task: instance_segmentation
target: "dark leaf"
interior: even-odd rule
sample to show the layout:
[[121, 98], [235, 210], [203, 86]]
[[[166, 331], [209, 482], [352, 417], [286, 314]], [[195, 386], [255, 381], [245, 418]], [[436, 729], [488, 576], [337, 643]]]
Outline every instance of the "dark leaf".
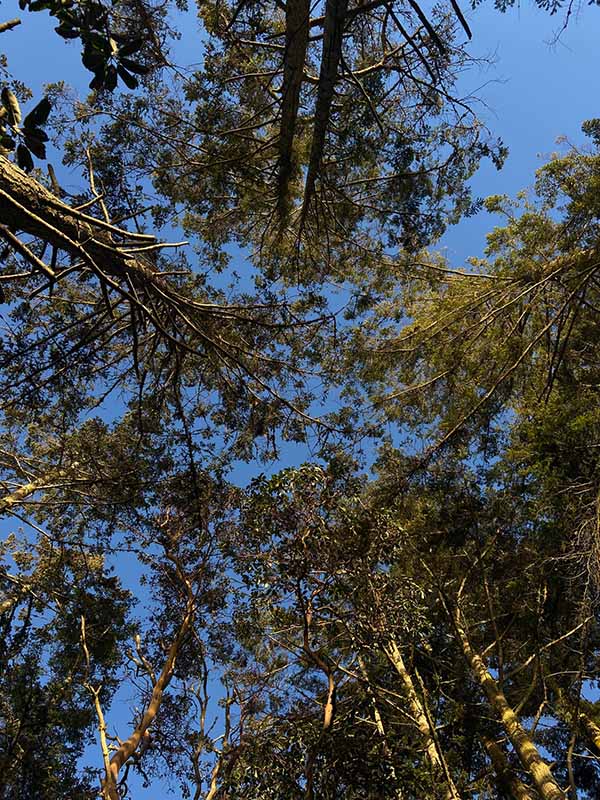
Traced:
[[115, 41], [120, 42], [124, 44], [128, 43], [130, 40], [130, 35], [128, 34], [120, 34], [116, 32], [112, 31], [110, 35]]
[[41, 142], [48, 142], [49, 138], [47, 134], [43, 129], [35, 127], [30, 127], [24, 126], [23, 133], [27, 136], [34, 138]]
[[64, 6], [56, 16], [61, 26], [80, 28], [81, 26], [81, 21], [80, 16], [77, 11], [71, 8], [65, 8]]
[[36, 157], [42, 160], [46, 159], [46, 153], [45, 144], [34, 136], [30, 136], [25, 134], [24, 140], [27, 147]]
[[18, 166], [26, 172], [30, 172], [34, 168], [33, 160], [29, 151], [24, 144], [19, 144], [16, 153]]
[[117, 68], [119, 76], [121, 77], [123, 81], [129, 89], [133, 89], [137, 88], [138, 84], [138, 80], [132, 75], [120, 64]]
[[82, 61], [85, 67], [91, 71], [95, 72], [99, 69], [104, 67], [106, 63], [106, 59], [105, 55], [90, 47], [86, 46], [82, 55]]
[[105, 87], [107, 90], [112, 91], [116, 88], [118, 80], [118, 75], [116, 67], [110, 64], [106, 70], [105, 77]]
[[[23, 127], [32, 129], [37, 128], [46, 122], [50, 113], [52, 106], [48, 98], [44, 97], [25, 118]], [[36, 131], [36, 135], [42, 141], [47, 141], [47, 135], [42, 131]]]
[[131, 60], [127, 58], [121, 58], [120, 60], [122, 65], [127, 68], [130, 72], [135, 73], [141, 75], [146, 75], [151, 70], [147, 66]]
[[80, 34], [78, 30], [63, 24], [61, 24], [55, 28], [56, 33], [62, 37], [66, 39], [73, 39], [78, 38]]
[[87, 32], [85, 36], [85, 42], [88, 49], [102, 53], [107, 57], [111, 55], [112, 51], [112, 46], [109, 38], [102, 34], [94, 32]]
[[8, 150], [14, 150], [16, 144], [15, 140], [11, 137], [7, 135], [0, 136], [0, 146]]
[[86, 7], [86, 21], [90, 27], [100, 27], [106, 18], [106, 11], [101, 3], [95, 3], [91, 2]]
[[105, 85], [105, 72], [104, 68], [100, 68], [95, 71], [95, 76], [89, 84], [89, 88], [96, 91], [101, 90]]
[[[130, 41], [122, 45], [119, 49], [119, 53], [120, 57], [126, 57], [133, 54], [137, 52], [142, 48], [144, 41], [141, 37]], [[118, 37], [113, 36], [114, 39]]]

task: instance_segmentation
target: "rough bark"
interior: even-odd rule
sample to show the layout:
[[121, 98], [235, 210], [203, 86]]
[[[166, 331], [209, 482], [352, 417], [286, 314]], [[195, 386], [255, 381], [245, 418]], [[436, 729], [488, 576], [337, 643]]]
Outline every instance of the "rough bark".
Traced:
[[490, 758], [500, 786], [505, 794], [517, 800], [537, 800], [538, 796], [532, 789], [522, 782], [511, 767], [505, 753], [500, 745], [489, 736], [483, 735], [482, 740]]
[[[0, 219], [4, 228], [9, 231], [0, 233], [10, 244], [14, 244], [10, 237], [11, 232], [20, 231], [40, 239], [72, 256], [77, 261], [89, 268], [105, 281], [116, 286], [123, 280], [129, 281], [141, 290], [150, 284], [165, 286], [142, 253], [146, 249], [156, 249], [156, 240], [151, 236], [130, 233], [68, 206], [37, 181], [3, 156], [0, 156]], [[47, 267], [46, 276], [52, 277]]]
[[460, 800], [460, 796], [437, 745], [430, 721], [423, 705], [417, 693], [411, 676], [407, 669], [399, 649], [395, 641], [391, 640], [384, 648], [386, 655], [400, 678], [403, 689], [407, 697], [411, 714], [414, 719], [423, 738], [426, 755], [434, 777], [437, 781], [445, 783], [445, 800]]
[[308, 43], [310, 6], [309, 0], [288, 0], [286, 7], [286, 36], [282, 93], [281, 121], [279, 143], [278, 206], [280, 216], [285, 218], [289, 207], [289, 183], [294, 169], [293, 146]]
[[53, 487], [57, 485], [57, 481], [64, 482], [69, 473], [62, 469], [41, 476], [31, 481], [20, 486], [10, 493], [0, 498], [0, 516], [5, 513], [9, 512], [15, 506], [20, 504], [33, 494], [39, 490]]
[[[51, 284], [76, 271], [88, 271], [96, 276], [105, 302], [112, 311], [115, 295], [130, 306], [132, 313], [133, 348], [136, 349], [136, 323], [149, 322], [160, 337], [185, 350], [190, 350], [189, 337], [194, 339], [193, 350], [198, 347], [198, 342], [217, 353], [218, 357], [231, 354], [228, 341], [223, 338], [223, 319], [232, 315], [228, 307], [196, 300], [182, 293], [164, 277], [155, 265], [155, 254], [166, 246], [178, 246], [158, 242], [153, 236], [129, 232], [67, 205], [41, 184], [0, 155], [0, 237], [32, 265], [34, 271]], [[53, 269], [38, 258], [15, 232], [25, 233], [69, 255], [71, 263], [63, 269]], [[211, 324], [213, 319], [219, 320], [219, 330], [213, 333]], [[240, 357], [237, 349], [234, 354], [234, 361], [239, 363]]]
[[348, 0], [327, 0], [325, 10], [322, 57], [310, 155], [305, 185], [303, 204], [301, 214], [301, 228], [304, 224], [315, 189], [316, 180], [319, 173], [323, 156], [326, 135], [329, 125], [331, 110], [342, 52], [342, 39], [345, 21], [348, 9]]
[[509, 704], [500, 686], [490, 673], [483, 659], [471, 646], [464, 621], [460, 610], [457, 606], [454, 615], [454, 621], [458, 637], [466, 660], [484, 692], [490, 705], [501, 723], [525, 771], [531, 778], [542, 800], [565, 800], [566, 796], [554, 778], [548, 765], [542, 758], [534, 743], [521, 724], [516, 714]]

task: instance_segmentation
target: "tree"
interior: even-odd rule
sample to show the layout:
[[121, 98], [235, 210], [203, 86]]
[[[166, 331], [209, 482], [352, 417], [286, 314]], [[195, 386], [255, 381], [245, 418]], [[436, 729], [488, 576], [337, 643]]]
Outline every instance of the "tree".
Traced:
[[[88, 107], [76, 107], [77, 131], [66, 145], [70, 162], [86, 163], [90, 192], [69, 202], [55, 180], [51, 190], [4, 158], [0, 167], [0, 196], [5, 223], [0, 232], [14, 268], [3, 274], [2, 290], [13, 307], [20, 345], [6, 348], [5, 367], [13, 365], [22, 377], [7, 381], [6, 391], [52, 379], [61, 357], [88, 369], [93, 359], [107, 384], [146, 388], [155, 394], [173, 386], [171, 402], [181, 404], [181, 378], [187, 371], [202, 370], [195, 404], [200, 415], [213, 406], [213, 420], [239, 432], [237, 448], [249, 452], [257, 438], [283, 424], [286, 436], [304, 439], [317, 382], [340, 383], [331, 346], [335, 311], [324, 285], [330, 263], [345, 264], [344, 274], [334, 275], [366, 298], [371, 282], [382, 280], [374, 266], [383, 245], [362, 213], [369, 205], [358, 200], [345, 223], [342, 206], [312, 242], [298, 265], [293, 242], [277, 235], [271, 261], [262, 259], [265, 226], [251, 222], [255, 211], [263, 213], [243, 174], [235, 178], [238, 167], [247, 172], [252, 161], [245, 150], [236, 156], [226, 179], [237, 181], [244, 226], [255, 227], [251, 235], [227, 221], [227, 233], [210, 208], [222, 214], [224, 190], [217, 146], [214, 163], [198, 164], [200, 174], [182, 174], [179, 164], [194, 168], [205, 138], [222, 138], [218, 130], [233, 112], [218, 110], [212, 99], [216, 91], [222, 98], [223, 59], [234, 59], [247, 26], [267, 26], [258, 39], [267, 41], [269, 26], [279, 26], [278, 11], [265, 6], [256, 22], [240, 7], [239, 30], [231, 40], [216, 26], [212, 40], [220, 46], [213, 56], [209, 45], [205, 72], [194, 86], [171, 70], [163, 82], [155, 70], [145, 79], [144, 92], [115, 99], [99, 90]], [[481, 130], [469, 109], [456, 105], [445, 88], [466, 57], [451, 44], [451, 30], [440, 19], [438, 34], [428, 21], [422, 23], [430, 39], [425, 57], [413, 39], [374, 71], [401, 75], [390, 86], [381, 78], [382, 103], [390, 103], [387, 141], [408, 170], [415, 157], [423, 166], [399, 176], [378, 157], [381, 142], [352, 145], [342, 160], [353, 163], [371, 184], [373, 165], [385, 166], [384, 185], [401, 181], [395, 194], [385, 190], [386, 204], [397, 204], [398, 192], [407, 195], [409, 216], [399, 217], [394, 243], [427, 240], [441, 230], [446, 201], [454, 205], [454, 217], [470, 207], [464, 183], [482, 156], [492, 154], [489, 144], [473, 145]], [[255, 289], [228, 296], [194, 272], [181, 254], [167, 259], [167, 245], [142, 230], [148, 222], [140, 202], [131, 199], [148, 191], [151, 179], [159, 195], [152, 208], [156, 222], [164, 219], [176, 202], [190, 234], [202, 233], [201, 248], [218, 268], [225, 262], [224, 246], [232, 241], [258, 249], [251, 260]], [[93, 4], [68, 29], [82, 39], [85, 64], [95, 72], [95, 89], [119, 72], [121, 56], [129, 61], [134, 21], [145, 29], [150, 45], [133, 40], [150, 66], [154, 30], [143, 9], [126, 24], [128, 7]], [[10, 130], [18, 138], [17, 161], [31, 169], [30, 146], [40, 156], [50, 104], [45, 98], [27, 114], [22, 128], [10, 108], [20, 117], [19, 100], [12, 91], [4, 103]], [[400, 22], [387, 14], [382, 22], [377, 15], [367, 24], [359, 23], [361, 14], [348, 14], [349, 64], [368, 48], [383, 23], [382, 39], [395, 36]], [[343, 116], [363, 111], [356, 102], [357, 85], [337, 69], [333, 85], [349, 86], [339, 124], [347, 132], [353, 120]], [[245, 95], [231, 95], [237, 114], [255, 113], [264, 101], [260, 91], [246, 109]], [[413, 71], [426, 68], [440, 73], [439, 89], [429, 89]], [[64, 312], [56, 310], [57, 289], [63, 292], [70, 309], [69, 327], [63, 327]], [[349, 429], [349, 409], [339, 413], [329, 427]], [[408, 97], [417, 117], [402, 122], [402, 133], [394, 116], [405, 116]], [[82, 132], [81, 121], [106, 117], [105, 125]], [[46, 337], [38, 336], [41, 307], [48, 310]], [[61, 19], [75, 13], [70, 6], [48, 6]], [[378, 127], [369, 117], [353, 127], [357, 133]], [[36, 367], [23, 369], [21, 355], [35, 352]], [[36, 308], [17, 302], [31, 293], [38, 298]], [[364, 164], [353, 153], [357, 146], [370, 154]], [[188, 94], [184, 104], [177, 98], [182, 84]], [[205, 176], [208, 182], [202, 199], [197, 195]], [[430, 130], [426, 120], [439, 118], [440, 124]], [[95, 54], [92, 64], [84, 55], [91, 46]], [[411, 54], [407, 68], [396, 60]], [[273, 164], [282, 157], [274, 143]], [[232, 146], [228, 133], [224, 138], [226, 149]], [[472, 121], [465, 128], [463, 113]]]
[[[474, 791], [500, 798], [507, 787], [518, 797], [564, 798], [563, 784], [568, 783], [577, 796], [594, 796], [598, 771], [574, 761], [587, 746], [585, 727], [566, 729], [556, 680], [570, 687], [575, 705], [583, 683], [595, 674], [597, 615], [586, 601], [585, 587], [574, 587], [571, 577], [561, 573], [562, 549], [542, 540], [532, 518], [519, 519], [520, 496], [491, 486], [484, 488], [458, 464], [453, 473], [445, 463], [426, 477], [398, 483], [398, 457], [389, 455], [375, 484], [340, 483], [335, 464], [325, 471], [309, 465], [255, 486], [233, 548], [244, 565], [251, 564], [252, 604], [243, 616], [252, 627], [250, 673], [262, 672], [264, 699], [285, 690], [288, 703], [273, 707], [284, 718], [322, 720], [320, 734], [305, 741], [305, 794], [314, 784], [316, 796], [369, 796], [369, 776], [378, 776], [383, 760], [389, 770], [379, 791], [393, 797], [399, 785], [408, 796], [459, 797]], [[267, 770], [252, 791], [277, 782], [281, 770], [303, 787], [297, 750], [290, 749], [293, 733], [285, 726], [283, 738], [272, 735], [283, 722], [266, 728], [267, 741], [253, 744], [269, 750], [274, 772]], [[360, 765], [348, 785], [343, 750], [355, 753], [349, 759]], [[331, 682], [336, 695], [333, 728], [326, 727]], [[401, 758], [410, 758], [415, 770], [409, 779]], [[380, 750], [366, 747], [361, 725], [368, 740], [380, 741]], [[293, 670], [284, 688], [280, 684], [280, 670]], [[250, 745], [239, 761], [254, 758]], [[555, 763], [551, 765], [542, 748], [550, 748]], [[318, 710], [310, 711], [312, 695]], [[291, 686], [300, 693], [295, 701]]]
[[[552, 402], [554, 392], [590, 390], [582, 374], [593, 367], [588, 359], [593, 348], [594, 295], [596, 287], [598, 229], [595, 190], [598, 153], [597, 121], [591, 120], [582, 127], [595, 141], [591, 151], [572, 149], [564, 156], [558, 156], [538, 171], [536, 183], [537, 202], [493, 196], [484, 201], [488, 210], [505, 218], [506, 226], [495, 228], [488, 236], [487, 259], [472, 259], [473, 273], [456, 273], [442, 259], [424, 257], [397, 306], [408, 311], [412, 323], [403, 327], [390, 325], [381, 337], [377, 311], [374, 316], [375, 336], [357, 334], [353, 359], [364, 353], [360, 363], [366, 365], [361, 376], [372, 384], [374, 397], [392, 413], [395, 406], [408, 417], [414, 407], [424, 423], [434, 423], [441, 442], [472, 428], [480, 436], [494, 422], [510, 412], [519, 415], [542, 399]], [[383, 304], [386, 324], [390, 314], [387, 296]], [[428, 411], [417, 399], [427, 393]]]
[[[170, 84], [156, 87], [150, 103], [128, 100], [106, 111], [90, 107], [85, 116], [108, 118], [103, 137], [122, 146], [125, 137], [131, 149], [125, 172], [152, 176], [155, 188], [172, 204], [181, 205], [187, 226], [217, 248], [233, 243], [247, 249], [270, 281], [280, 279], [317, 288], [327, 278], [357, 281], [357, 273], [381, 254], [382, 245], [417, 247], [440, 233], [449, 214], [453, 220], [472, 206], [465, 183], [482, 157], [490, 156], [501, 164], [504, 148], [490, 140], [467, 103], [453, 96], [456, 74], [469, 59], [456, 43], [452, 20], [442, 15], [431, 23], [409, 6], [397, 12], [380, 3], [331, 10], [323, 17], [309, 18], [296, 35], [294, 19], [303, 15], [303, 5], [291, 4], [285, 13], [274, 4], [203, 5], [203, 19], [210, 37], [202, 71], [186, 81], [184, 101], [180, 101]], [[344, 263], [344, 275], [336, 273]]]
[[[90, 772], [77, 773], [72, 766], [82, 754], [88, 733], [94, 721], [82, 684], [83, 675], [100, 682], [99, 696], [106, 702], [116, 687], [115, 656], [132, 632], [127, 619], [130, 595], [106, 566], [103, 555], [43, 539], [35, 543], [28, 543], [13, 533], [3, 544], [1, 573], [3, 597], [0, 609], [3, 643], [1, 676], [2, 694], [0, 737], [2, 744], [2, 775], [0, 793], [5, 798], [37, 797], [92, 798], [96, 792]], [[82, 663], [77, 632], [80, 618], [86, 620], [90, 642], [87, 667]]]
[[[457, 36], [467, 26], [456, 4], [427, 16], [417, 4], [325, 2], [320, 16], [301, 1], [203, 6], [207, 53], [199, 75], [183, 76], [168, 62], [166, 5], [87, 2], [28, 4], [56, 16], [59, 35], [79, 39], [94, 92], [68, 121], [68, 96], [58, 86], [32, 105], [14, 80], [2, 93], [0, 176], [3, 252], [0, 280], [7, 311], [0, 341], [2, 412], [0, 431], [0, 514], [11, 521], [0, 567], [2, 797], [126, 798], [138, 783], [199, 800], [230, 798], [526, 798], [594, 797], [598, 792], [598, 706], [588, 688], [598, 677], [595, 301], [598, 154], [573, 151], [545, 167], [537, 180], [541, 203], [516, 216], [506, 200], [490, 199], [487, 207], [506, 210], [508, 225], [490, 236], [490, 263], [463, 276], [421, 248], [472, 204], [465, 183], [482, 156], [503, 157], [453, 91], [455, 74], [469, 59]], [[274, 455], [283, 440], [303, 441], [316, 432], [316, 462], [257, 479], [244, 491], [230, 482], [235, 459]], [[88, 187], [75, 197], [34, 167], [43, 157], [48, 129], [64, 144], [67, 163], [83, 166]], [[367, 476], [343, 449], [389, 421], [401, 423], [410, 445], [400, 450], [380, 438], [376, 475]], [[197, 264], [161, 239], [175, 212], [197, 248]], [[223, 277], [232, 243], [239, 248], [249, 274]], [[91, 767], [79, 763], [92, 737], [98, 756]], [[411, 445], [424, 430], [432, 444], [424, 456]], [[598, 145], [597, 122], [585, 126]]]

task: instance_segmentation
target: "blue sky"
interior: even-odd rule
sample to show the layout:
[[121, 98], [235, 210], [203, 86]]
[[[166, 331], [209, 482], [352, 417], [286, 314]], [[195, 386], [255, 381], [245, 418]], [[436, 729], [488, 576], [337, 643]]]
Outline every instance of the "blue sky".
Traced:
[[[511, 152], [503, 170], [498, 173], [492, 165], [484, 165], [471, 183], [477, 196], [502, 193], [512, 195], [533, 182], [534, 172], [556, 148], [556, 138], [563, 135], [575, 142], [582, 142], [580, 127], [583, 120], [600, 115], [598, 80], [600, 73], [600, 9], [584, 6], [580, 14], [574, 14], [566, 31], [554, 42], [563, 18], [560, 14], [552, 17], [529, 4], [500, 15], [489, 3], [467, 14], [473, 33], [471, 54], [494, 61], [471, 71], [461, 79], [461, 90], [466, 95], [474, 94], [481, 98], [480, 112], [494, 136], [500, 136]], [[19, 15], [25, 24], [1, 36], [2, 49], [7, 55], [11, 71], [33, 89], [35, 102], [40, 99], [44, 83], [64, 80], [84, 93], [91, 76], [81, 66], [78, 43], [61, 41], [53, 32], [54, 22], [44, 13], [19, 12], [17, 1], [1, 3], [0, 21]], [[446, 233], [442, 243], [453, 266], [460, 266], [469, 255], [480, 255], [485, 243], [485, 234], [495, 222], [485, 212], [466, 220]], [[184, 35], [176, 50], [176, 60], [189, 65], [201, 59], [199, 28], [194, 12], [186, 14]], [[287, 464], [307, 458], [299, 447], [299, 452], [289, 450], [284, 454]], [[119, 720], [124, 731], [125, 721], [117, 712], [109, 721]], [[76, 175], [65, 178], [64, 183], [79, 183]]]
[[[464, 96], [474, 95], [479, 98], [478, 111], [494, 136], [500, 136], [509, 149], [509, 158], [500, 173], [490, 164], [484, 164], [471, 182], [476, 196], [504, 193], [512, 195], [532, 183], [535, 171], [556, 147], [556, 138], [563, 135], [575, 142], [581, 141], [580, 125], [583, 120], [600, 115], [597, 80], [600, 70], [600, 10], [586, 5], [572, 15], [567, 29], [557, 39], [565, 14], [550, 15], [530, 3], [501, 14], [486, 2], [467, 13], [473, 34], [470, 50], [475, 57], [492, 60], [475, 67], [461, 77], [460, 90]], [[54, 21], [45, 13], [20, 12], [16, 1], [1, 3], [0, 18], [6, 19], [21, 15], [24, 25], [2, 35], [2, 46], [13, 74], [25, 81], [39, 99], [45, 83], [63, 80], [85, 93], [90, 76], [80, 63], [78, 42], [66, 42], [53, 33]], [[494, 223], [485, 212], [466, 220], [448, 232], [441, 243], [453, 264], [458, 265], [470, 255], [480, 255], [485, 243], [485, 233]], [[188, 67], [199, 62], [202, 54], [200, 27], [194, 11], [188, 11], [177, 24], [184, 34], [174, 49], [174, 60]]]
[[[600, 115], [600, 96], [598, 92], [598, 77], [600, 73], [600, 9], [584, 6], [580, 13], [572, 15], [568, 28], [554, 42], [565, 15], [550, 16], [530, 3], [500, 15], [490, 4], [485, 4], [469, 15], [473, 36], [471, 51], [473, 55], [493, 58], [494, 63], [471, 72], [463, 77], [463, 92], [478, 95], [487, 104], [480, 112], [492, 133], [501, 137], [509, 149], [509, 158], [500, 173], [490, 164], [485, 164], [471, 182], [476, 196], [507, 193], [511, 195], [532, 184], [535, 170], [545, 162], [550, 153], [557, 150], [556, 138], [564, 135], [575, 143], [584, 140], [580, 128], [582, 121]], [[470, 255], [479, 255], [485, 243], [485, 233], [494, 223], [486, 212], [459, 224], [444, 237], [443, 244], [448, 247], [448, 257], [458, 264]]]
[[[514, 8], [502, 15], [489, 2], [467, 13], [473, 34], [470, 50], [473, 56], [488, 60], [461, 76], [460, 90], [463, 95], [480, 97], [479, 112], [494, 136], [500, 136], [509, 149], [509, 158], [500, 172], [486, 162], [471, 182], [476, 196], [504, 193], [512, 195], [533, 182], [535, 171], [557, 147], [556, 138], [562, 135], [577, 143], [583, 140], [580, 128], [583, 120], [600, 115], [600, 105], [597, 84], [600, 71], [600, 9], [586, 6], [572, 16], [568, 28], [556, 39], [565, 14], [552, 16], [530, 4]], [[45, 13], [21, 12], [15, 0], [0, 5], [0, 21], [20, 15], [24, 24], [2, 35], [0, 40], [12, 73], [30, 86], [34, 93], [34, 103], [41, 99], [44, 83], [64, 80], [84, 94], [91, 75], [81, 66], [79, 42], [62, 40], [52, 31], [56, 23]], [[452, 265], [459, 268], [469, 255], [480, 255], [485, 245], [485, 234], [495, 223], [494, 218], [483, 211], [449, 230], [441, 242]], [[184, 34], [175, 47], [174, 60], [188, 67], [202, 60], [200, 26], [194, 11], [188, 11], [176, 25]], [[276, 469], [303, 461], [309, 457], [304, 447], [286, 447], [277, 465], [242, 466], [235, 476], [241, 482], [262, 469]], [[62, 185], [75, 187], [82, 184], [77, 172], [59, 172]], [[55, 168], [59, 167], [59, 154], [52, 153]]]

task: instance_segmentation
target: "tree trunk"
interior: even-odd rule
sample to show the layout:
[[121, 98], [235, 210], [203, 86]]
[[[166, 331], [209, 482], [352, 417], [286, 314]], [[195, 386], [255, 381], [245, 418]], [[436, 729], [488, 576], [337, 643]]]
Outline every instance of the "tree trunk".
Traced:
[[489, 672], [483, 659], [471, 647], [460, 609], [457, 607], [454, 616], [456, 629], [464, 655], [472, 671], [476, 677], [503, 727], [524, 769], [531, 778], [542, 800], [565, 800], [565, 794], [559, 786], [535, 745], [520, 723], [514, 711], [509, 705], [505, 696], [499, 685]]
[[579, 719], [584, 728], [589, 739], [598, 752], [600, 752], [600, 728], [585, 712], [579, 712]]
[[177, 634], [169, 649], [163, 668], [153, 688], [152, 695], [139, 723], [127, 740], [121, 743], [111, 758], [109, 768], [102, 784], [102, 795], [105, 800], [119, 800], [118, 780], [120, 770], [137, 750], [158, 712], [162, 702], [163, 694], [169, 684], [174, 672], [177, 659], [181, 645], [190, 628], [194, 614], [193, 602], [189, 601], [184, 618]]
[[[3, 156], [0, 156], [0, 218], [3, 228], [9, 229], [8, 234], [1, 232], [2, 237], [11, 245], [10, 231], [22, 231], [68, 253], [102, 278], [116, 280], [129, 279], [137, 288], [142, 289], [149, 283], [158, 285], [158, 276], [141, 254], [132, 251], [150, 247], [157, 241], [150, 235], [133, 234], [69, 207], [37, 181]], [[124, 242], [129, 239], [135, 240], [137, 247]]]
[[348, 8], [348, 0], [327, 0], [325, 7], [323, 46], [311, 149], [305, 185], [300, 227], [304, 225], [315, 188], [316, 179], [320, 171], [326, 135], [329, 125], [331, 110], [342, 52], [342, 38], [345, 20]]
[[503, 750], [499, 744], [490, 737], [483, 735], [482, 740], [490, 758], [500, 786], [505, 794], [517, 800], [536, 800], [537, 794], [520, 780], [511, 767]]
[[310, 5], [309, 0], [288, 0], [286, 4], [286, 36], [279, 145], [278, 202], [279, 214], [283, 218], [287, 215], [289, 207], [289, 183], [294, 169], [293, 146], [308, 44]]
[[446, 787], [444, 796], [446, 800], [460, 800], [460, 796], [453, 781], [446, 764], [436, 742], [435, 734], [423, 704], [417, 693], [411, 676], [407, 670], [400, 651], [395, 641], [391, 640], [389, 644], [384, 647], [384, 651], [400, 678], [408, 700], [410, 711], [416, 722], [424, 741], [426, 754], [435, 780], [444, 782]]

